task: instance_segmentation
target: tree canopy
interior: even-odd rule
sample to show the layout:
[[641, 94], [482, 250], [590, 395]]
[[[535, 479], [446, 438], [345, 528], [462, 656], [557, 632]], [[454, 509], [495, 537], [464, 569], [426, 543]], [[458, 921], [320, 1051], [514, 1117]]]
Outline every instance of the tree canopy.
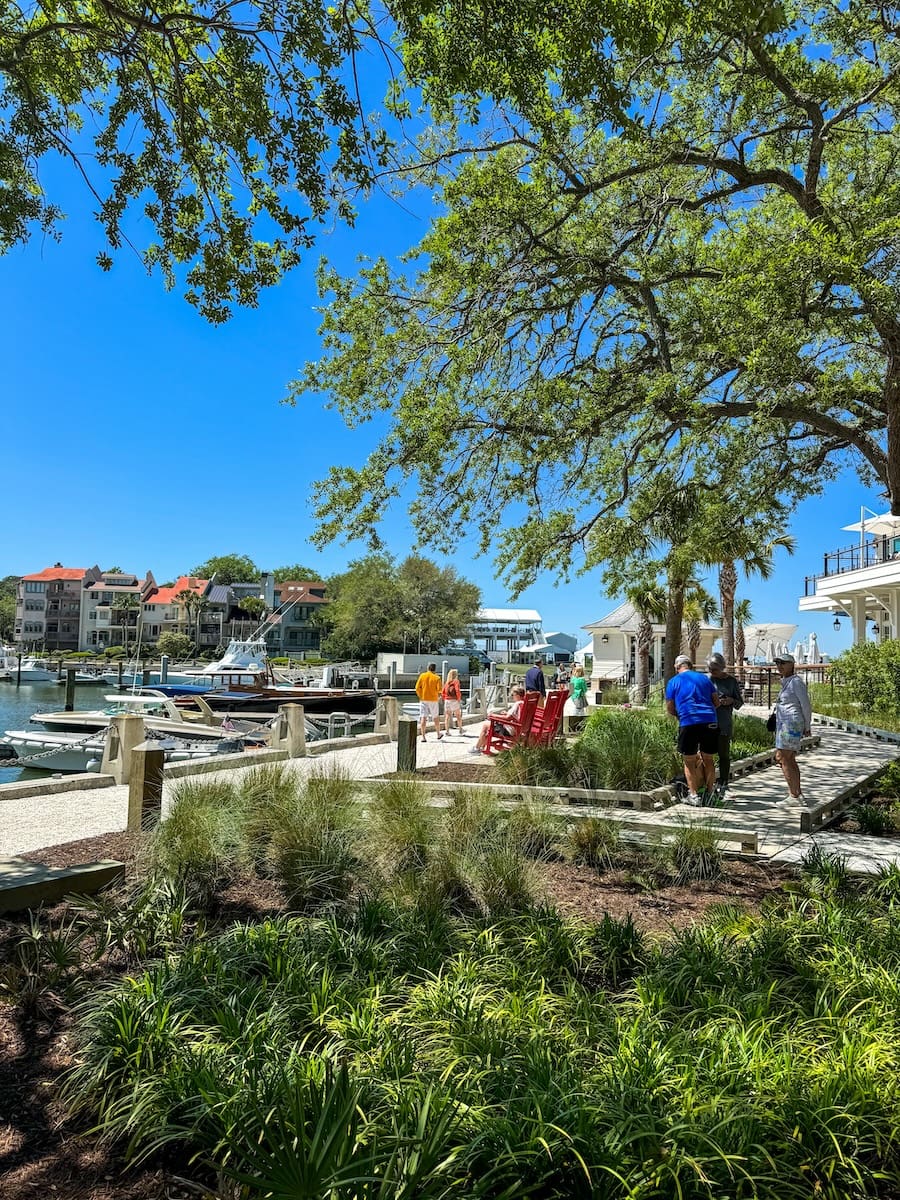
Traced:
[[378, 259], [352, 278], [322, 269], [324, 356], [306, 369], [293, 394], [324, 393], [354, 427], [375, 418], [388, 429], [362, 468], [337, 467], [318, 488], [319, 541], [370, 535], [384, 509], [414, 479], [413, 523], [424, 543], [446, 548], [459, 521], [475, 526], [515, 587], [524, 586], [547, 555], [592, 566], [606, 558], [598, 529], [664, 472], [677, 487], [694, 478], [715, 492], [727, 480], [732, 494], [791, 496], [818, 488], [850, 461], [868, 482], [882, 484], [900, 512], [900, 145], [896, 130], [900, 77], [897, 12], [879, 4], [784, 7], [780, 28], [761, 23], [740, 10], [712, 12], [705, 25], [679, 23], [649, 54], [624, 48], [613, 70], [623, 118], [611, 125], [607, 95], [543, 95], [539, 112], [524, 104], [485, 117], [468, 146], [458, 126], [450, 139], [432, 135], [430, 163], [415, 176], [434, 188], [444, 212], [399, 270]]
[[14, 634], [15, 622], [15, 599], [19, 577], [11, 575], [0, 579], [0, 640], [11, 640]]
[[213, 322], [225, 318], [233, 304], [253, 304], [261, 288], [273, 284], [312, 242], [315, 225], [326, 213], [351, 214], [345, 194], [371, 178], [380, 137], [363, 123], [349, 63], [371, 26], [362, 6], [283, 1], [222, 4], [201, 0], [173, 0], [165, 5], [88, 0], [65, 0], [51, 7], [0, 2], [0, 251], [27, 239], [34, 230], [55, 231], [63, 214], [55, 198], [45, 193], [40, 168], [45, 155], [56, 154], [70, 161], [86, 185], [105, 236], [97, 261], [107, 269], [115, 252], [128, 244], [134, 224], [125, 215], [136, 206], [154, 231], [153, 241], [139, 251], [149, 268], [158, 268], [169, 286], [182, 273], [190, 301]]
[[322, 651], [334, 657], [372, 660], [379, 651], [398, 650], [432, 652], [463, 632], [474, 619], [481, 602], [478, 586], [461, 579], [453, 567], [439, 567], [431, 560], [411, 555], [398, 565], [390, 554], [376, 553], [351, 562], [346, 571], [329, 578], [327, 582], [329, 602], [320, 617], [327, 631]]
[[317, 569], [297, 564], [275, 567], [274, 574], [275, 583], [281, 583], [289, 580], [300, 581], [322, 581], [322, 573]]
[[[611, 66], [616, 45], [646, 53], [676, 15], [716, 13], [722, 0], [658, 0], [650, 7], [641, 0], [579, 0], [563, 9], [544, 0], [470, 0], [464, 5], [434, 4], [432, 0], [351, 0], [336, 6], [320, 0], [243, 0], [225, 5], [205, 0], [170, 0], [160, 7], [143, 0], [62, 0], [53, 7], [0, 2], [0, 253], [40, 231], [57, 235], [63, 215], [59, 197], [45, 191], [44, 159], [52, 155], [68, 161], [84, 185], [104, 234], [96, 261], [108, 270], [116, 253], [129, 246], [170, 285], [183, 281], [188, 299], [211, 321], [225, 320], [234, 304], [250, 305], [300, 259], [325, 217], [352, 220], [354, 197], [394, 165], [387, 123], [408, 111], [395, 86], [402, 59], [408, 79], [441, 114], [459, 93], [514, 98], [540, 120], [551, 96], [591, 92], [613, 112], [620, 111], [624, 95]], [[374, 121], [362, 110], [362, 71], [382, 77], [389, 97]], [[134, 245], [140, 217], [151, 230], [149, 245]], [[778, 11], [775, 5], [743, 0], [742, 11]]]
[[259, 579], [260, 571], [254, 562], [247, 555], [229, 554], [228, 555], [214, 556], [193, 568], [190, 575], [203, 579], [210, 579], [214, 577], [217, 584], [228, 584], [246, 582], [254, 582]]

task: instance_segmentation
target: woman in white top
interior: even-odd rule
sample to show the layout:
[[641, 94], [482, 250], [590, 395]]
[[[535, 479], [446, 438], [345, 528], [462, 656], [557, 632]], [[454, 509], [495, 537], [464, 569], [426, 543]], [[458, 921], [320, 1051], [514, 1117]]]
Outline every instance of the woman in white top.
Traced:
[[801, 792], [800, 772], [796, 757], [803, 737], [810, 735], [812, 711], [806, 683], [795, 673], [795, 658], [787, 653], [775, 657], [775, 664], [781, 677], [781, 689], [776, 705], [776, 759], [780, 764], [788, 787], [790, 798], [803, 804], [807, 803]]

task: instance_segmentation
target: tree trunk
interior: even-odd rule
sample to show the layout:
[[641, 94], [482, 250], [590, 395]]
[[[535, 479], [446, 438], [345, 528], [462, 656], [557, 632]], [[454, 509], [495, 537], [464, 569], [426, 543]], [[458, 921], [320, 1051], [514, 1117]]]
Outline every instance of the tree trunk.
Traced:
[[733, 559], [720, 564], [719, 581], [723, 634], [723, 653], [728, 670], [741, 661], [742, 657], [735, 657], [734, 605], [737, 586], [737, 571]]
[[649, 694], [650, 682], [650, 676], [649, 659], [653, 636], [653, 626], [647, 614], [641, 614], [641, 618], [637, 633], [636, 678], [636, 685], [637, 697], [640, 703], [645, 703]]
[[686, 579], [674, 578], [670, 576], [668, 582], [663, 677], [666, 682], [675, 674], [674, 662], [680, 650]]
[[687, 632], [688, 654], [696, 667], [697, 653], [701, 639], [701, 633], [700, 622], [692, 619], [687, 626]]
[[735, 647], [736, 655], [736, 664], [739, 668], [743, 667], [746, 649], [744, 629], [743, 624], [738, 623], [736, 633], [736, 643]]
[[887, 473], [887, 487], [892, 515], [900, 516], [900, 326], [897, 335], [886, 341], [887, 347], [887, 367], [884, 390], [884, 397], [886, 417]]

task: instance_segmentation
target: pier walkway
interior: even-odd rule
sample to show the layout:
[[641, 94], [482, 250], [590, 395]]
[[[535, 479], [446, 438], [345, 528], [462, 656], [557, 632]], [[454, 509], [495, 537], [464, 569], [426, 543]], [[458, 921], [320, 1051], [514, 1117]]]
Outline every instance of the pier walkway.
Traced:
[[[823, 831], [812, 834], [801, 833], [801, 806], [785, 800], [787, 793], [779, 767], [774, 765], [735, 780], [729, 790], [730, 802], [726, 810], [696, 809], [679, 802], [653, 814], [610, 809], [610, 818], [626, 818], [632, 824], [676, 826], [701, 821], [756, 833], [761, 857], [783, 862], [800, 860], [814, 840], [827, 850], [847, 856], [851, 870], [869, 873], [890, 861], [900, 863], [900, 839], [866, 837]], [[122, 830], [127, 822], [128, 786], [106, 786], [74, 791], [51, 791], [46, 784], [34, 795], [5, 798], [0, 788], [0, 858], [31, 852], [36, 849]], [[821, 737], [821, 743], [800, 756], [804, 794], [814, 808], [860, 785], [899, 754], [900, 746], [817, 723], [813, 731]], [[351, 745], [287, 761], [285, 766], [302, 776], [335, 765], [357, 780], [378, 777], [396, 769], [397, 744]], [[427, 767], [450, 761], [483, 762], [471, 754], [478, 723], [473, 723], [462, 737], [455, 733], [438, 741], [432, 732], [426, 744], [417, 741], [417, 766]], [[162, 811], [167, 808], [175, 781], [166, 781]], [[237, 778], [232, 770], [213, 773], [206, 778]]]

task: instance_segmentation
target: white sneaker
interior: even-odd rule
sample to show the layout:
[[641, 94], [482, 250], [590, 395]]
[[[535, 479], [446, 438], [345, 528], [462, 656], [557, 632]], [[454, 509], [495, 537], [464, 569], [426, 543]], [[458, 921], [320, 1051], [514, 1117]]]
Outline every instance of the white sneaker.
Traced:
[[701, 807], [701, 802], [700, 797], [695, 793], [689, 793], [684, 802], [689, 805], [695, 807]]

